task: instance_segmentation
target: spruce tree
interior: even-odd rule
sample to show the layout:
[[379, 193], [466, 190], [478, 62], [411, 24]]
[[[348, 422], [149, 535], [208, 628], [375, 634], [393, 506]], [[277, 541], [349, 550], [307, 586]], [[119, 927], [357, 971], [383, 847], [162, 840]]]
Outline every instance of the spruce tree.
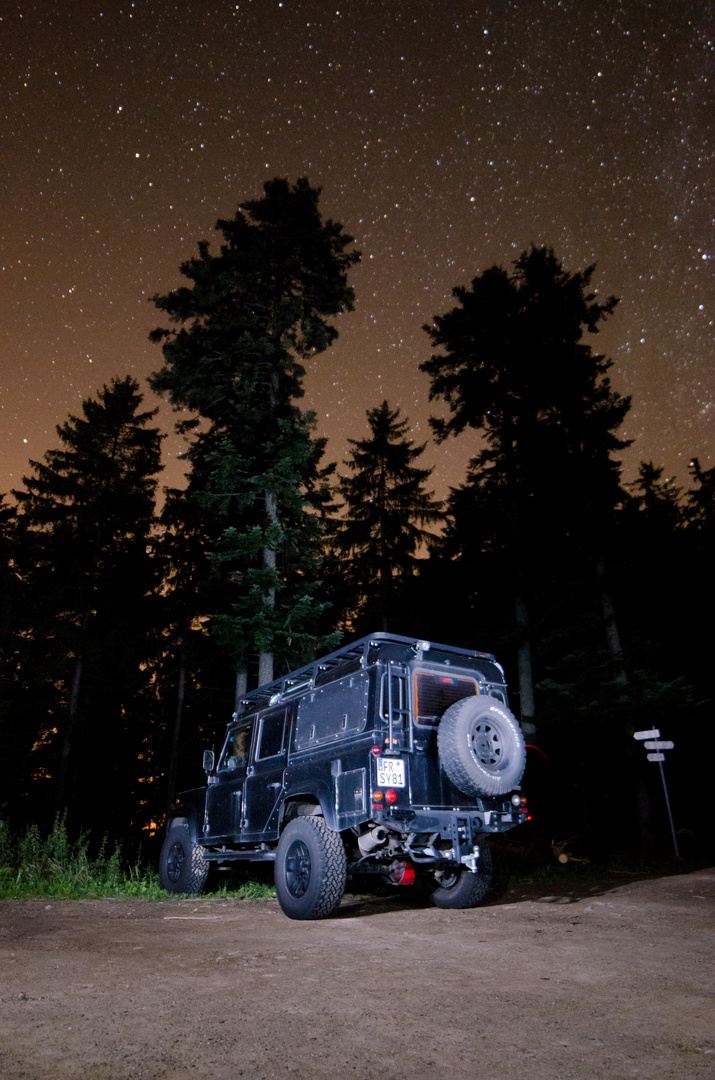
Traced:
[[348, 439], [352, 453], [345, 462], [351, 473], [339, 477], [337, 491], [344, 503], [344, 512], [337, 522], [334, 545], [338, 558], [336, 567], [348, 590], [342, 604], [350, 610], [346, 620], [349, 629], [361, 628], [366, 632], [377, 627], [396, 632], [406, 615], [406, 593], [412, 583], [418, 564], [418, 554], [434, 537], [423, 527], [441, 521], [441, 505], [424, 487], [433, 470], [415, 464], [424, 452], [425, 444], [418, 446], [407, 436], [409, 421], [401, 417], [399, 408], [392, 410], [386, 400], [379, 406], [366, 412], [370, 435], [362, 440]]
[[33, 560], [27, 599], [33, 614], [23, 673], [31, 683], [45, 683], [46, 712], [36, 715], [37, 774], [51, 783], [56, 810], [69, 809], [72, 822], [101, 832], [117, 823], [122, 830], [133, 820], [136, 825], [143, 796], [139, 784], [145, 732], [138, 703], [151, 648], [156, 582], [149, 552], [162, 435], [150, 423], [157, 411], [141, 411], [142, 398], [136, 381], [129, 377], [114, 381], [82, 404], [82, 416], [72, 416], [57, 428], [61, 446], [46, 453], [42, 462], [30, 461], [34, 473], [24, 478], [24, 490], [14, 491], [27, 534], [28, 556]]
[[353, 292], [346, 281], [349, 269], [360, 257], [340, 224], [322, 218], [318, 207], [319, 191], [302, 178], [292, 187], [285, 179], [267, 181], [262, 199], [244, 202], [233, 219], [216, 223], [223, 240], [218, 254], [212, 254], [206, 241], [199, 242], [199, 255], [183, 264], [180, 271], [192, 284], [152, 299], [181, 329], [154, 331], [152, 339], [163, 343], [164, 366], [149, 379], [154, 390], [167, 395], [174, 406], [194, 414], [177, 427], [194, 435], [187, 455], [191, 468], [187, 497], [197, 499], [212, 522], [213, 569], [225, 584], [223, 606], [208, 612], [220, 640], [230, 652], [236, 672], [236, 697], [245, 692], [249, 658], [258, 653], [260, 684], [273, 678], [274, 656], [287, 665], [316, 649], [315, 625], [322, 609], [315, 599], [320, 552], [320, 526], [313, 508], [323, 444], [314, 437], [314, 416], [295, 405], [303, 394], [304, 360], [326, 349], [338, 336], [330, 318], [353, 307]]
[[0, 784], [3, 792], [4, 812], [15, 820], [20, 793], [17, 782], [18, 774], [26, 776], [29, 771], [28, 761], [30, 748], [34, 740], [23, 714], [28, 699], [27, 688], [21, 685], [20, 664], [27, 627], [25, 618], [27, 603], [22, 552], [25, 546], [15, 506], [7, 501], [5, 495], [0, 495]]
[[615, 434], [631, 403], [613, 391], [607, 372], [612, 363], [584, 343], [584, 333], [598, 333], [599, 324], [615, 310], [616, 298], [600, 301], [590, 289], [594, 266], [576, 274], [565, 271], [551, 250], [533, 248], [517, 259], [513, 275], [495, 266], [473, 279], [471, 287], [453, 289], [458, 305], [425, 328], [438, 352], [420, 366], [432, 379], [430, 397], [447, 403], [451, 415], [431, 421], [439, 442], [470, 427], [483, 433], [486, 445], [472, 462], [472, 472], [491, 475], [502, 489], [515, 628], [518, 639], [519, 692], [522, 719], [535, 715], [531, 617], [534, 581], [573, 556], [577, 548], [586, 549], [600, 599], [602, 619], [616, 667], [620, 662], [620, 646], [613, 607], [605, 578], [604, 533], [620, 496], [620, 468], [612, 453], [628, 445]]

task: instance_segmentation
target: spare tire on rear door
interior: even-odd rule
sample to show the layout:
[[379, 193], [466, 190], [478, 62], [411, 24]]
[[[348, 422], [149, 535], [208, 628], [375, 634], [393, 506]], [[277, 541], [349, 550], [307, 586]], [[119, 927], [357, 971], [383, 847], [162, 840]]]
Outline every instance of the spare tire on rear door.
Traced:
[[515, 717], [505, 705], [492, 696], [478, 695], [461, 699], [448, 708], [440, 720], [438, 731], [438, 746], [441, 765], [452, 783], [464, 793], [471, 796], [506, 794], [518, 785], [524, 772], [526, 755], [523, 735]]

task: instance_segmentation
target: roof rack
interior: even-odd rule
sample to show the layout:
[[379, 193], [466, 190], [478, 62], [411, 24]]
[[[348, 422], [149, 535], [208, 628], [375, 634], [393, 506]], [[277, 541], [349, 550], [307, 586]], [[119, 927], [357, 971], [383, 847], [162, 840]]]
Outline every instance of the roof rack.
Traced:
[[390, 634], [386, 632], [377, 632], [351, 643], [284, 676], [245, 694], [240, 700], [236, 716], [280, 702], [314, 686], [320, 673], [335, 671], [345, 665], [358, 662], [360, 667], [366, 667], [370, 646], [377, 647], [383, 644], [401, 645], [410, 647], [416, 655], [422, 655], [432, 649], [457, 655], [494, 660], [493, 654], [423, 640]]

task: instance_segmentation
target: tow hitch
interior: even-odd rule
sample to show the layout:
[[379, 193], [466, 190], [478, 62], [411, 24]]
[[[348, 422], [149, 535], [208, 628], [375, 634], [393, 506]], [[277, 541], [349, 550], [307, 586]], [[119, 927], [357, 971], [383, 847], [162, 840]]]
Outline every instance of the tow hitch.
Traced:
[[477, 872], [477, 865], [480, 854], [480, 850], [478, 846], [475, 846], [471, 854], [461, 856], [460, 862], [467, 867], [470, 872], [475, 873]]

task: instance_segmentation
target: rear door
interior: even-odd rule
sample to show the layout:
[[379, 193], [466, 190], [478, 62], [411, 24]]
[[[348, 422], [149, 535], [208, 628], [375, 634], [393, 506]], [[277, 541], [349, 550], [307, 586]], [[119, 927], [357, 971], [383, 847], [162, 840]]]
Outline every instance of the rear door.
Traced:
[[474, 801], [454, 787], [440, 765], [437, 735], [440, 719], [451, 705], [464, 698], [479, 693], [477, 674], [445, 666], [429, 668], [414, 667], [411, 674], [411, 689], [413, 716], [414, 755], [412, 765], [412, 801], [415, 806], [445, 807], [471, 805]]

